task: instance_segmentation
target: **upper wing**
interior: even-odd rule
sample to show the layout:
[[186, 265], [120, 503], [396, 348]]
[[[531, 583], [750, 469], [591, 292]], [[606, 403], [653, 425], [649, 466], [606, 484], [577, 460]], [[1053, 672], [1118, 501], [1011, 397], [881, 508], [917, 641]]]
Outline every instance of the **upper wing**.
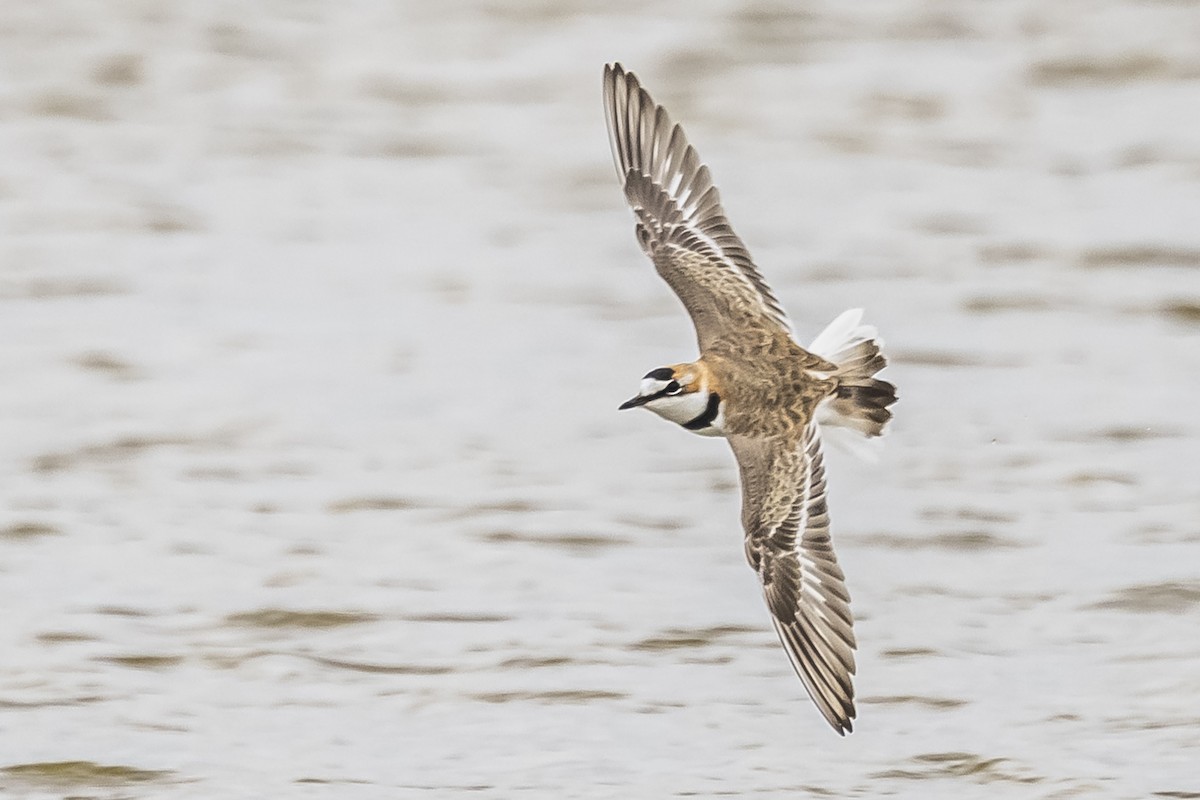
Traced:
[[637, 238], [663, 278], [679, 296], [693, 320], [702, 351], [717, 335], [751, 324], [776, 326], [791, 334], [791, 324], [782, 307], [754, 265], [747, 250], [727, 220], [707, 167], [703, 165], [678, 124], [673, 124], [663, 106], [656, 105], [634, 76], [617, 64], [604, 67], [604, 101], [608, 130], [615, 163], [628, 200], [637, 217]]
[[841, 734], [851, 731], [855, 713], [852, 677], [855, 672], [853, 621], [843, 574], [837, 563], [830, 538], [820, 437], [816, 423], [809, 423], [801, 448], [786, 447], [781, 441], [737, 436], [729, 437], [741, 470], [746, 555], [761, 579], [772, 620], [799, 677], [824, 717]]

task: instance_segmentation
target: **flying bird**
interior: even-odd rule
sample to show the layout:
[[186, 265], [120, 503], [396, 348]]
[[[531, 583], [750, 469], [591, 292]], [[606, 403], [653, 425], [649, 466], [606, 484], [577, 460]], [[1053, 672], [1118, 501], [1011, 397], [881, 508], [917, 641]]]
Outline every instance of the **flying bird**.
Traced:
[[897, 397], [894, 385], [875, 376], [887, 365], [875, 329], [862, 323], [860, 308], [842, 313], [806, 349], [796, 342], [790, 319], [728, 221], [709, 172], [679, 126], [620, 63], [604, 68], [603, 92], [607, 126], [616, 168], [634, 216], [637, 241], [660, 275], [680, 299], [694, 323], [700, 355], [697, 360], [654, 368], [643, 377], [637, 394], [619, 408], [642, 407], [699, 435], [726, 437], [739, 464], [745, 556], [760, 579], [771, 620], [798, 676], [822, 715], [840, 735], [852, 731], [856, 642], [848, 592], [830, 540], [821, 426], [840, 426], [868, 438], [882, 435]]

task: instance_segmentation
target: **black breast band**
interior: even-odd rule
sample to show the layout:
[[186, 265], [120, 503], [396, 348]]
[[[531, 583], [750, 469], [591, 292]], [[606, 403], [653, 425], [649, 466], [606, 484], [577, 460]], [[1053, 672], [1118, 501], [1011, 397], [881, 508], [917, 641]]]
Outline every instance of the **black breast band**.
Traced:
[[684, 428], [695, 431], [710, 427], [719, 414], [721, 398], [716, 392], [710, 394], [706, 408], [700, 415], [692, 420], [682, 424]]

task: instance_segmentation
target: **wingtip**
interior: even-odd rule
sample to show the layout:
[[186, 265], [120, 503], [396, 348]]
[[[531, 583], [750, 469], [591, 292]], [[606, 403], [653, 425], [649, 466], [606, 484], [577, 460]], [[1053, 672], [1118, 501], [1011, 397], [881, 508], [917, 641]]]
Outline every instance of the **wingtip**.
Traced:
[[818, 703], [818, 709], [826, 721], [839, 736], [844, 737], [854, 732], [854, 719], [856, 715], [856, 711], [851, 703], [850, 708], [838, 714], [834, 709], [828, 709], [822, 708]]
[[820, 715], [839, 735], [844, 736], [853, 730], [853, 720], [856, 714], [853, 685], [850, 678], [855, 671], [852, 663], [840, 679], [830, 672], [830, 666], [823, 656], [788, 626], [783, 626], [773, 614], [772, 621], [795, 671]]
[[854, 721], [855, 711], [852, 705], [846, 714], [829, 713], [818, 705], [819, 710], [836, 733], [843, 738], [854, 732]]
[[[618, 60], [605, 64], [603, 71], [603, 81], [606, 86], [610, 86], [615, 90], [619, 85], [624, 84], [627, 95], [633, 95], [642, 89], [640, 82], [634, 73], [624, 68]], [[650, 105], [654, 105], [651, 100]]]
[[605, 64], [603, 71], [603, 80], [605, 85], [614, 87], [628, 75], [632, 77], [624, 68], [620, 62], [614, 61]]

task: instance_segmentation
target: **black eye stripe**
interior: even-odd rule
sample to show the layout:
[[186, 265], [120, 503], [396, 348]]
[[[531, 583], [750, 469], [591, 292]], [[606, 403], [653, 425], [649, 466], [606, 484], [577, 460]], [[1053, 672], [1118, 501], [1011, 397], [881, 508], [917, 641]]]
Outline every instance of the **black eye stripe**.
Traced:
[[677, 394], [682, 391], [682, 387], [676, 380], [671, 380], [663, 390], [666, 394], [671, 395]]

